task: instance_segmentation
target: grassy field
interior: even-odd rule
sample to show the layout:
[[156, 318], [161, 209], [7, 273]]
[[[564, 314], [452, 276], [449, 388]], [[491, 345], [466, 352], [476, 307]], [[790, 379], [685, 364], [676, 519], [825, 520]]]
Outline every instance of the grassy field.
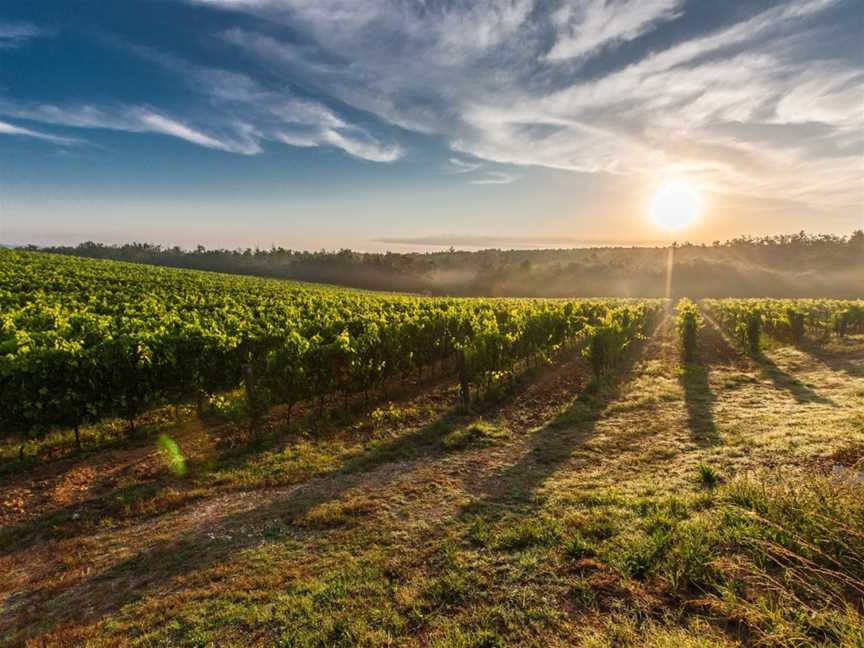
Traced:
[[[107, 425], [85, 431], [84, 453], [61, 457], [70, 440], [59, 436], [44, 442], [39, 460], [19, 469], [15, 446], [4, 447], [0, 496], [0, 644], [62, 646], [676, 646], [864, 646], [864, 465], [864, 340], [800, 349], [774, 343], [756, 360], [744, 357], [710, 324], [701, 333], [699, 361], [682, 369], [672, 323], [667, 318], [647, 340], [632, 348], [625, 363], [606, 384], [593, 384], [585, 361], [575, 352], [523, 375], [507, 392], [466, 414], [455, 409], [457, 387], [443, 378], [410, 385], [360, 418], [333, 410], [323, 423], [295, 416], [289, 428], [276, 410], [266, 422], [267, 435], [255, 448], [246, 444], [244, 426], [230, 419], [201, 423], [188, 412], [152, 414], [139, 439], [127, 440]], [[102, 450], [89, 452], [85, 446], [98, 433]]]

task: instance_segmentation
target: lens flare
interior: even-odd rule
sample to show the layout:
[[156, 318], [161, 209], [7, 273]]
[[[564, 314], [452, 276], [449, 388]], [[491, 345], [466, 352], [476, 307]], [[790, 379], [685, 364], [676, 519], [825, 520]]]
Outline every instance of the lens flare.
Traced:
[[169, 467], [176, 475], [181, 476], [185, 475], [187, 469], [185, 458], [176, 442], [169, 436], [165, 434], [161, 434], [158, 439], [157, 444], [164, 456]]

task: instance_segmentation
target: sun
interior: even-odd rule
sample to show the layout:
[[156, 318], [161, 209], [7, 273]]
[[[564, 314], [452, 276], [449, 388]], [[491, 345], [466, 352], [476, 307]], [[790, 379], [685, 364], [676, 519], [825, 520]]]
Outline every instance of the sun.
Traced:
[[685, 181], [678, 180], [669, 183], [660, 188], [653, 196], [650, 207], [652, 220], [662, 228], [669, 230], [678, 230], [692, 223], [699, 214], [702, 206], [701, 198], [697, 190], [691, 185]]

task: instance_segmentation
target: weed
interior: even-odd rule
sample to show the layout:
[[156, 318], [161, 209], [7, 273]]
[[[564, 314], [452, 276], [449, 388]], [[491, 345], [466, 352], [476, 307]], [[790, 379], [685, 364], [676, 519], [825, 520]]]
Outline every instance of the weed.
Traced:
[[386, 426], [394, 426], [408, 419], [416, 418], [418, 414], [417, 408], [413, 407], [400, 406], [392, 402], [388, 402], [385, 406], [374, 409], [370, 414], [370, 418], [375, 428], [380, 428]]
[[437, 606], [455, 605], [460, 603], [465, 600], [471, 588], [470, 582], [464, 574], [450, 572], [434, 580], [430, 587], [426, 591], [425, 596], [432, 603]]
[[470, 446], [485, 446], [492, 445], [509, 436], [509, 431], [492, 423], [480, 420], [472, 423], [463, 428], [454, 430], [442, 438], [442, 443], [445, 448], [453, 450], [466, 448]]
[[514, 525], [507, 528], [498, 534], [496, 545], [501, 548], [511, 550], [519, 550], [538, 545], [551, 546], [560, 543], [563, 537], [563, 532], [557, 520], [545, 517], [522, 519]]
[[703, 462], [700, 462], [697, 467], [697, 472], [698, 480], [704, 487], [712, 488], [722, 481], [722, 475], [712, 466]]
[[590, 541], [585, 539], [582, 535], [577, 533], [568, 537], [564, 543], [564, 551], [567, 556], [573, 559], [580, 559], [590, 557], [596, 555], [596, 547]]

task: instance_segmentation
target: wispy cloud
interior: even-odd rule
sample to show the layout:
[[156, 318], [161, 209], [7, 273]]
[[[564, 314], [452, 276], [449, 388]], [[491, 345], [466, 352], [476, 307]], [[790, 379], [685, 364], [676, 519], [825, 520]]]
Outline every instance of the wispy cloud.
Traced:
[[178, 120], [147, 107], [139, 106], [118, 105], [107, 107], [98, 107], [90, 105], [69, 105], [35, 104], [0, 100], [0, 113], [31, 121], [83, 129], [99, 129], [168, 135], [201, 146], [233, 153], [239, 153], [248, 155], [258, 153], [260, 149], [253, 129], [242, 123], [234, 124], [233, 132], [218, 136], [205, 133]]
[[334, 129], [325, 129], [322, 133], [322, 141], [330, 144], [356, 157], [377, 162], [393, 162], [402, 156], [402, 149], [397, 145], [390, 147], [383, 147], [375, 140], [361, 131], [353, 136], [338, 131]]
[[552, 15], [552, 22], [557, 30], [556, 41], [546, 58], [553, 61], [600, 54], [604, 49], [617, 43], [632, 40], [649, 30], [658, 22], [670, 20], [680, 15], [679, 10], [685, 0], [614, 0], [610, 2], [598, 2], [590, 0], [579, 0], [565, 3]]
[[[207, 148], [244, 155], [254, 155], [262, 152], [262, 143], [267, 140], [300, 147], [332, 146], [358, 158], [378, 162], [391, 162], [400, 158], [403, 152], [400, 146], [383, 144], [363, 130], [346, 124], [324, 109], [315, 111], [310, 103], [304, 101], [294, 105], [283, 103], [269, 109], [278, 119], [271, 119], [261, 128], [245, 121], [233, 119], [224, 121], [217, 134], [193, 127], [181, 120], [148, 107], [120, 105], [100, 107], [88, 105], [26, 104], [0, 100], [0, 113], [31, 121], [83, 129], [101, 129], [165, 135]], [[72, 139], [50, 136], [18, 127], [15, 131], [0, 129], [0, 133], [27, 135], [61, 144], [70, 143]]]
[[475, 162], [454, 157], [448, 160], [448, 171], [454, 174], [467, 176], [466, 183], [476, 185], [509, 184], [521, 178], [521, 176], [510, 172], [498, 170], [490, 169], [488, 163]]
[[448, 160], [449, 165], [448, 170], [452, 173], [461, 174], [470, 173], [482, 168], [482, 164], [478, 162], [473, 162], [454, 157]]
[[[195, 65], [178, 57], [109, 38], [109, 42], [170, 70], [210, 99], [211, 109], [193, 119], [179, 117], [150, 106], [119, 104], [60, 104], [17, 101], [0, 97], [0, 114], [30, 121], [81, 129], [97, 129], [156, 134], [177, 138], [198, 146], [236, 154], [253, 155], [260, 153], [267, 141], [302, 147], [334, 147], [354, 157], [377, 162], [392, 162], [403, 156], [403, 149], [396, 143], [385, 144], [362, 127], [348, 122], [320, 101], [298, 96], [289, 90], [271, 91], [247, 74]], [[71, 143], [72, 139], [53, 136], [6, 124], [0, 133], [33, 137], [60, 144]], [[193, 123], [204, 120], [206, 125]]]
[[490, 171], [480, 177], [474, 178], [468, 181], [468, 184], [480, 185], [495, 184], [509, 184], [519, 179], [519, 176], [511, 173], [494, 171], [495, 172]]
[[[634, 43], [664, 25], [699, 10], [699, 3], [676, 0], [577, 0], [556, 3], [500, 2], [402, 4], [383, 0], [360, 3], [343, 0], [208, 0], [207, 5], [251, 12], [259, 18], [303, 30], [304, 45], [245, 28], [228, 30], [224, 41], [258, 57], [270, 70], [399, 126], [445, 137], [455, 152], [488, 162], [651, 177], [671, 173], [691, 174], [710, 190], [746, 192], [769, 199], [793, 192], [803, 202], [846, 205], [859, 201], [863, 82], [860, 60], [825, 47], [833, 32], [818, 17], [842, 3], [838, 0], [795, 0], [763, 8], [753, 6], [734, 12], [712, 29], [682, 29], [629, 58], [616, 58], [617, 44]], [[796, 141], [796, 147], [752, 140], [728, 129], [721, 136], [717, 130], [724, 124], [776, 127], [775, 141]], [[584, 61], [606, 55], [603, 65], [584, 77], [575, 72]], [[817, 122], [826, 128], [817, 136], [802, 136], [799, 125]], [[497, 171], [477, 179], [488, 183], [512, 181], [511, 174]]]
[[[242, 114], [246, 123], [232, 127], [244, 133], [246, 145], [240, 148], [234, 143], [231, 148], [238, 152], [258, 153], [264, 141], [277, 142], [291, 146], [308, 147], [328, 146], [336, 148], [354, 157], [376, 162], [392, 162], [402, 157], [403, 151], [399, 145], [383, 143], [364, 128], [339, 115], [322, 102], [309, 97], [300, 96], [290, 88], [271, 89], [245, 73], [193, 64], [176, 56], [150, 48], [115, 40], [114, 44], [170, 71], [208, 98], [212, 107], [210, 118], [219, 118], [230, 123], [236, 122], [235, 114]], [[198, 144], [218, 149], [222, 143], [204, 134], [189, 132], [186, 126], [161, 124], [167, 127], [163, 130]], [[262, 6], [277, 3], [255, 2], [237, 2], [238, 7]]]
[[6, 122], [0, 121], [0, 135], [7, 135], [37, 139], [61, 145], [70, 145], [80, 143], [80, 140], [58, 136], [13, 125]]
[[[247, 125], [239, 125], [238, 129], [243, 137], [244, 141], [229, 141], [221, 140], [193, 129], [183, 123], [145, 109], [140, 109], [131, 112], [139, 121], [141, 130], [168, 135], [205, 147], [231, 152], [251, 155], [260, 152], [260, 147], [256, 141], [254, 129]], [[138, 128], [138, 124], [132, 124], [129, 130]]]
[[0, 21], [0, 49], [9, 49], [19, 47], [31, 40], [39, 38], [49, 37], [54, 35], [54, 30], [44, 28], [28, 22], [4, 22]]

